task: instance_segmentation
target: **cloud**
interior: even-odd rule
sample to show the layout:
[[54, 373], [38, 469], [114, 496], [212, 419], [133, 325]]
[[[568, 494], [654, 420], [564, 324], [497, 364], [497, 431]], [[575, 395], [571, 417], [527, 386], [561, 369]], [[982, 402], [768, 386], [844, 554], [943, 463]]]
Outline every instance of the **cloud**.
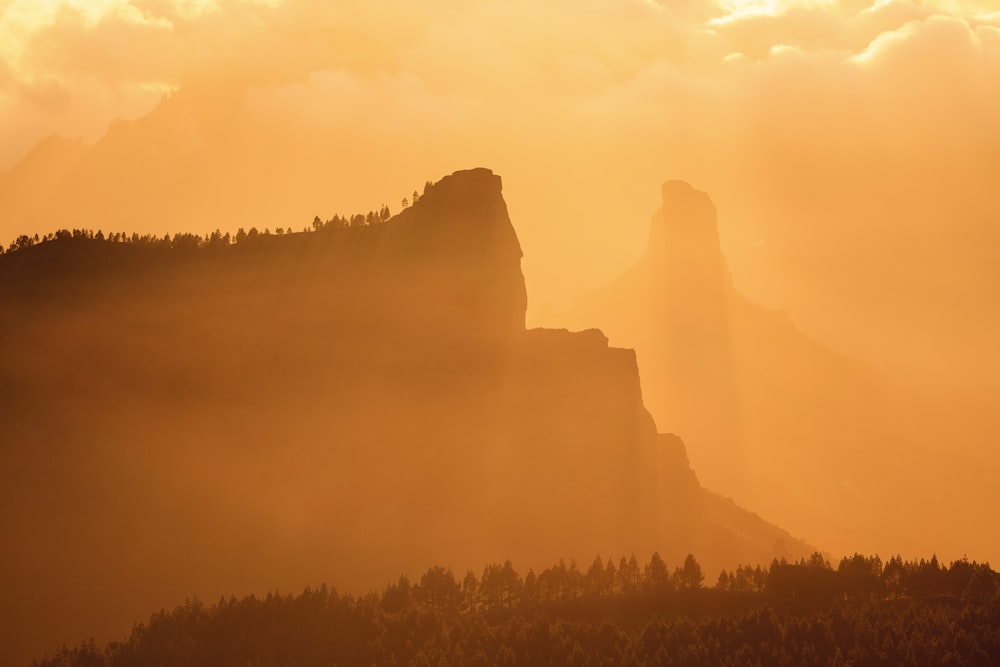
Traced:
[[54, 76], [67, 81], [83, 78], [101, 79], [110, 87], [133, 84], [137, 82], [177, 80], [176, 67], [180, 54], [173, 36], [173, 24], [165, 18], [146, 15], [134, 5], [122, 5], [95, 20], [76, 8], [64, 6], [55, 15], [52, 22], [32, 35], [31, 47], [20, 60], [20, 67], [27, 80], [36, 76]]
[[[570, 162], [588, 157], [660, 176], [682, 164], [688, 174], [732, 181], [765, 179], [759, 173], [737, 177], [737, 170], [786, 151], [814, 160], [828, 152], [913, 150], [913, 135], [926, 150], [952, 138], [946, 123], [957, 123], [968, 136], [995, 131], [981, 113], [996, 96], [997, 31], [987, 16], [989, 3], [861, 0], [737, 3], [630, 0], [548, 1], [448, 0], [417, 4], [386, 0], [251, 2], [247, 0], [108, 0], [87, 5], [53, 2], [32, 18], [20, 2], [21, 18], [4, 19], [4, 35], [19, 29], [24, 52], [0, 62], [0, 124], [6, 129], [0, 163], [8, 165], [39, 137], [55, 132], [97, 139], [112, 119], [136, 117], [156, 106], [163, 93], [186, 84], [209, 88], [221, 81], [243, 81], [249, 114], [308, 127], [324, 136], [361, 135], [374, 142], [403, 128], [400, 149], [416, 149], [460, 135], [480, 144], [483, 159], [538, 149], [553, 157], [570, 146]], [[805, 171], [830, 178], [829, 165]], [[477, 132], [504, 144], [491, 146]]]
[[[263, 20], [281, 3], [272, 0], [13, 0], [0, 13], [0, 128], [0, 169], [9, 166], [39, 139], [53, 133], [97, 140], [115, 118], [134, 118], [153, 109], [165, 93], [175, 89], [192, 73], [239, 63], [242, 54], [255, 53], [253, 46], [270, 33]], [[277, 54], [290, 43], [286, 36], [272, 44]]]
[[[851, 266], [902, 293], [937, 290], [918, 270], [890, 278], [870, 258], [887, 247], [898, 253], [970, 255], [976, 260], [935, 259], [964, 290], [997, 275], [994, 186], [1000, 178], [1000, 15], [988, 0], [860, 0], [723, 3], [716, 0], [341, 0], [337, 2], [222, 0], [106, 0], [99, 2], [14, 0], [0, 19], [0, 169], [11, 165], [40, 138], [55, 132], [97, 141], [114, 118], [137, 118], [156, 108], [165, 92], [178, 91], [152, 123], [178, 122], [184, 146], [237, 152], [220, 190], [236, 198], [256, 170], [287, 189], [268, 193], [268, 206], [211, 204], [213, 226], [232, 207], [244, 218], [260, 212], [309, 221], [314, 214], [365, 210], [453, 169], [485, 164], [504, 175], [511, 212], [521, 237], [532, 304], [562, 303], [613, 278], [643, 251], [658, 184], [666, 178], [683, 178], [712, 193], [719, 208], [725, 249], [741, 288], [769, 305], [786, 309], [808, 328], [842, 331], [819, 304], [840, 299], [843, 312], [870, 300], [873, 315], [893, 300], [890, 288], [879, 303], [871, 286], [844, 296], [852, 269], [823, 258], [852, 252]], [[0, 238], [24, 232], [0, 228]]]
[[[404, 72], [420, 80], [428, 90], [448, 96], [471, 96], [498, 101], [523, 99], [589, 98], [628, 85], [646, 69], [665, 61], [695, 78], [717, 76], [741, 54], [751, 61], [768, 60], [795, 51], [839, 51], [865, 60], [892, 39], [909, 39], [902, 31], [908, 22], [942, 13], [982, 22], [988, 14], [988, 4], [945, 2], [796, 0], [653, 2], [648, 0], [569, 2], [441, 1], [418, 5], [390, 1], [321, 3], [269, 0], [105, 0], [91, 3], [57, 2], [27, 4], [18, 0], [5, 14], [2, 33], [9, 47], [3, 63], [8, 74], [28, 93], [61, 88], [76, 98], [75, 111], [89, 106], [82, 96], [95, 93], [94, 80], [124, 100], [119, 114], [94, 100], [92, 123], [53, 114], [51, 105], [37, 112], [52, 130], [98, 126], [118, 116], [134, 115], [142, 98], [149, 109], [157, 102], [153, 92], [175, 88], [187, 77], [237, 69], [243, 77], [309, 78], [314, 72], [342, 69], [368, 76]], [[7, 101], [2, 118], [32, 108]]]
[[[630, 0], [545, 0], [441, 0], [420, 4], [385, 0], [253, 2], [246, 0], [107, 0], [101, 3], [50, 2], [33, 15], [21, 1], [5, 14], [2, 35], [18, 34], [22, 50], [0, 62], [0, 124], [4, 129], [0, 164], [9, 165], [39, 137], [56, 132], [97, 140], [114, 117], [136, 117], [154, 108], [163, 93], [188, 84], [208, 89], [222, 81], [242, 82], [247, 117], [288, 125], [292, 134], [316, 133], [334, 140], [377, 143], [388, 136], [398, 151], [517, 164], [526, 158], [573, 170], [594, 161], [594, 179], [617, 179], [616, 187], [629, 188], [673, 174], [708, 180], [702, 185], [724, 193], [752, 189], [784, 199], [805, 199], [845, 176], [849, 154], [864, 155], [864, 170], [895, 166], [894, 154], [929, 159], [928, 176], [955, 145], [970, 146], [974, 165], [998, 130], [988, 115], [997, 98], [998, 31], [988, 2], [865, 0], [737, 3]], [[638, 240], [645, 234], [625, 231], [624, 236]], [[463, 145], [444, 148], [459, 136]], [[957, 179], [954, 168], [940, 177]], [[743, 205], [749, 195], [732, 195]]]

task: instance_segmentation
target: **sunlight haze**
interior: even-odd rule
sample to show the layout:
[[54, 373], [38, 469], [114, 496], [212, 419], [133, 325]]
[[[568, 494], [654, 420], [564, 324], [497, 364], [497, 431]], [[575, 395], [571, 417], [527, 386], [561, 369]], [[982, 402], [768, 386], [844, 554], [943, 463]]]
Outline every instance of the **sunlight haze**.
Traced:
[[[12, 481], [0, 494], [0, 527], [27, 545], [0, 556], [0, 587], [19, 585], [0, 621], [31, 629], [17, 659], [95, 635], [107, 642], [150, 612], [197, 595], [212, 598], [336, 581], [357, 594], [435, 565], [467, 569], [521, 555], [524, 570], [566, 560], [658, 552], [681, 563], [692, 548], [712, 579], [734, 559], [871, 556], [1000, 562], [1000, 451], [1000, 196], [1000, 3], [980, 0], [0, 0], [0, 420], [7, 424], [0, 455]], [[91, 620], [79, 611], [105, 588], [116, 592]], [[77, 563], [62, 561], [78, 542], [93, 547]], [[198, 561], [200, 550], [234, 562]]]

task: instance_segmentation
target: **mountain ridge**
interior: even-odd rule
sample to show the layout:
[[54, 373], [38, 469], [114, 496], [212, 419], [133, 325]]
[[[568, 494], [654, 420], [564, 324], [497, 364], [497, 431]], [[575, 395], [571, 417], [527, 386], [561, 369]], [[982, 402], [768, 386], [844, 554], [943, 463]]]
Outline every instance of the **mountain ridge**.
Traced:
[[[701, 488], [677, 440], [663, 439], [645, 408], [635, 352], [610, 347], [604, 333], [524, 329], [526, 298], [518, 242], [495, 173], [480, 168], [443, 178], [396, 217], [296, 234], [247, 234], [238, 241], [180, 235], [168, 239], [68, 232], [0, 257], [0, 414], [10, 436], [0, 454], [12, 471], [0, 524], [18, 548], [1, 557], [10, 599], [86, 600], [109, 588], [137, 593], [104, 612], [48, 624], [19, 608], [0, 609], [4, 622], [28, 637], [114, 634], [149, 608], [193, 593], [207, 599], [266, 586], [288, 588], [331, 577], [358, 585], [435, 562], [476, 563], [508, 556], [528, 565], [577, 554], [658, 551], [671, 562], [695, 552], [707, 569], [809, 553], [807, 545]], [[69, 571], [62, 557], [72, 534], [79, 559]], [[98, 574], [82, 579], [74, 574], [83, 568]], [[29, 592], [45, 571], [43, 589]]]

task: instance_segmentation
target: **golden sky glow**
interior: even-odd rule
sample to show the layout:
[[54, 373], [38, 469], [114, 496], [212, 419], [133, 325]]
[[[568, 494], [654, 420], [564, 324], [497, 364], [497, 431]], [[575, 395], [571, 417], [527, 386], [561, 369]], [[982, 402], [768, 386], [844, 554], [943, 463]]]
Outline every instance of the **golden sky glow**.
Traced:
[[720, 0], [719, 6], [723, 14], [712, 21], [716, 23], [722, 23], [745, 17], [764, 16], [776, 16], [797, 9], [813, 9], [818, 8], [831, 9], [836, 7], [836, 0]]
[[[879, 219], [880, 234], [923, 218], [947, 219], [960, 201], [972, 230], [959, 236], [977, 248], [991, 235], [989, 189], [1000, 144], [1000, 14], [989, 0], [545, 0], [436, 0], [426, 3], [348, 0], [331, 4], [298, 0], [12, 0], [0, 13], [0, 171], [10, 168], [40, 139], [53, 134], [97, 142], [115, 119], [139, 119], [188, 82], [188, 103], [202, 110], [227, 89], [239, 102], [236, 118], [253, 131], [245, 149], [268, 155], [294, 187], [275, 195], [269, 215], [308, 220], [325, 205], [353, 211], [394, 200], [418, 183], [461, 167], [486, 164], [503, 174], [519, 234], [526, 248], [525, 269], [533, 297], [528, 315], [534, 322], [619, 273], [642, 252], [650, 203], [646, 198], [665, 177], [684, 177], [710, 193], [720, 206], [723, 244], [741, 286], [764, 303], [787, 309], [806, 330], [824, 332], [837, 346], [854, 344], [813, 293], [774, 267], [785, 260], [802, 218], [830, 243], [845, 226], [862, 231]], [[183, 220], [194, 232], [238, 223], [193, 200]], [[45, 230], [51, 222], [8, 216], [0, 222], [0, 239]], [[141, 230], [165, 234], [179, 223], [142, 215], [128, 219]], [[184, 146], [202, 146], [205, 130], [186, 120]], [[346, 153], [369, 157], [361, 162], [328, 159]], [[949, 195], [930, 202], [916, 200], [938, 190]], [[566, 244], [566, 228], [572, 228], [577, 243]], [[833, 284], [817, 277], [816, 289]], [[849, 233], [841, 242], [858, 247]]]
[[[740, 284], [761, 302], [789, 310], [801, 325], [852, 351], [863, 351], [814, 291], [836, 283], [820, 277], [809, 290], [775, 267], [806, 248], [859, 247], [856, 234], [877, 228], [879, 238], [931, 236], [960, 208], [962, 232], [953, 235], [978, 250], [995, 241], [992, 198], [1000, 151], [1000, 12], [992, 0], [529, 0], [338, 1], [263, 0], [10, 0], [0, 8], [0, 172], [13, 166], [38, 140], [53, 134], [97, 142], [115, 119], [139, 119], [187, 83], [192, 110], [216, 104], [205, 96], [228, 94], [239, 101], [234, 118], [253, 130], [246, 151], [264, 154], [286, 174], [269, 215], [308, 220], [325, 205], [358, 211], [397, 198], [418, 183], [461, 167], [486, 164], [504, 175], [518, 232], [526, 248], [525, 269], [533, 296], [528, 317], [536, 322], [625, 269], [643, 250], [651, 194], [665, 177], [683, 177], [712, 194], [721, 209], [722, 242]], [[194, 232], [238, 225], [193, 200], [183, 220]], [[0, 220], [0, 239], [46, 230], [52, 222], [9, 216]], [[142, 231], [165, 233], [180, 223], [142, 215], [129, 218]], [[956, 270], [978, 284], [993, 261], [983, 257]], [[206, 129], [185, 120], [183, 146], [202, 146]], [[343, 153], [368, 157], [362, 161], [328, 159]], [[804, 218], [812, 231], [807, 242], [798, 231]]]
[[[0, 242], [74, 228], [143, 235], [304, 229], [314, 220], [386, 207], [398, 214], [402, 198], [455, 170], [486, 166], [502, 178], [504, 200], [522, 250], [528, 327], [603, 328], [613, 346], [636, 348], [643, 397], [661, 433], [675, 431], [688, 442], [689, 457], [706, 487], [724, 479], [725, 448], [703, 447], [698, 428], [724, 445], [742, 439], [762, 483], [741, 498], [731, 487], [716, 489], [817, 546], [912, 556], [968, 556], [998, 563], [1000, 537], [992, 530], [998, 510], [1000, 351], [1000, 0], [0, 0]], [[687, 296], [696, 315], [702, 300], [684, 276], [643, 302], [632, 285], [660, 287], [687, 256], [676, 254], [647, 270], [642, 265], [665, 180], [685, 181], [712, 201], [711, 256], [726, 284], [721, 331], [742, 327], [731, 354], [742, 374], [720, 372], [697, 391], [704, 364], [677, 364], [689, 377], [676, 385], [674, 367], [647, 362], [663, 329], [645, 328]], [[818, 463], [803, 441], [834, 455], [868, 457], [915, 488], [926, 480], [928, 497], [963, 520], [892, 535], [884, 531], [882, 506], [909, 509], [892, 481], [867, 487]], [[306, 526], [294, 497], [284, 506], [255, 495], [274, 470], [267, 455], [249, 463], [229, 491], [259, 499], [246, 510], [294, 532]], [[205, 475], [191, 484], [212, 498], [216, 462], [176, 460], [162, 472], [165, 489], [196, 467]], [[639, 263], [641, 277], [606, 298], [625, 315], [592, 315], [584, 306]], [[59, 378], [64, 368], [28, 330], [21, 332], [37, 349], [24, 355], [17, 339], [7, 347]], [[198, 323], [201, 312], [186, 305], [154, 316]], [[966, 464], [953, 479], [935, 479], [941, 456]], [[820, 499], [804, 470], [816, 472], [838, 492]], [[273, 340], [295, 342], [278, 319]], [[80, 318], [102, 336], [99, 313]], [[56, 331], [73, 345], [73, 325]], [[65, 358], [91, 360], [89, 347]], [[214, 438], [212, 414], [203, 437]]]
[[[899, 238], [939, 252], [964, 242], [948, 278], [962, 295], [991, 282], [997, 263], [982, 251], [996, 241], [994, 186], [1000, 170], [1000, 13], [992, 0], [495, 0], [411, 2], [354, 0], [327, 3], [290, 0], [11, 0], [0, 8], [0, 172], [13, 167], [38, 141], [52, 133], [98, 143], [115, 119], [137, 119], [153, 111], [169, 93], [188, 90], [176, 109], [173, 145], [211, 152], [203, 112], [231, 98], [227, 126], [246, 128], [243, 151], [260, 159], [219, 165], [236, 183], [254, 179], [269, 169], [270, 204], [241, 204], [216, 186], [217, 203], [191, 199], [179, 220], [138, 213], [127, 218], [141, 233], [234, 228], [252, 214], [306, 221], [327, 206], [350, 212], [393, 201], [427, 179], [467, 166], [487, 165], [503, 175], [514, 221], [526, 251], [524, 265], [530, 293], [529, 320], [539, 322], [624, 270], [644, 250], [651, 194], [665, 178], [685, 178], [711, 194], [719, 207], [722, 242], [739, 286], [763, 303], [789, 311], [799, 325], [841, 349], [886, 362], [886, 356], [862, 329], [845, 325], [840, 308], [857, 309], [860, 322], [887, 312], [883, 304], [869, 303], [871, 292], [843, 288], [846, 278], [815, 275], [818, 254]], [[50, 230], [52, 219], [0, 216], [0, 240]], [[890, 348], [904, 367], [915, 357], [932, 364], [928, 341]], [[968, 340], [952, 349], [989, 346], [991, 328], [952, 325]], [[927, 280], [927, 272], [878, 269], [881, 274]], [[88, 211], [72, 209], [83, 225]], [[950, 229], [948, 244], [935, 236]]]
[[[427, 91], [491, 98], [541, 87], [555, 95], [572, 95], [585, 105], [600, 104], [598, 96], [649, 84], [666, 65], [682, 69], [682, 78], [694, 85], [710, 85], [747, 62], [770, 63], [803, 51], [826, 62], [844, 58], [861, 65], [885, 48], [919, 41], [933, 15], [957, 20], [977, 43], [995, 56], [1000, 37], [1000, 14], [990, 2], [975, 0], [731, 0], [688, 2], [640, 0], [598, 0], [582, 4], [557, 0], [541, 3], [481, 1], [459, 4], [441, 0], [422, 4], [345, 2], [326, 9], [291, 0], [10, 0], [0, 11], [0, 124], [4, 129], [0, 150], [0, 168], [11, 166], [36, 140], [53, 133], [95, 140], [113, 119], [135, 117], [152, 109], [164, 93], [178, 86], [187, 72], [236, 58], [238, 50], [274, 20], [281, 31], [270, 31], [271, 60], [307, 57], [305, 70], [350, 72], [376, 82], [404, 74]], [[341, 39], [350, 44], [350, 58], [308, 58]], [[473, 68], [491, 63], [510, 73], [482, 81]], [[453, 56], [461, 48], [469, 57], [464, 65]], [[304, 43], [294, 35], [310, 35]]]

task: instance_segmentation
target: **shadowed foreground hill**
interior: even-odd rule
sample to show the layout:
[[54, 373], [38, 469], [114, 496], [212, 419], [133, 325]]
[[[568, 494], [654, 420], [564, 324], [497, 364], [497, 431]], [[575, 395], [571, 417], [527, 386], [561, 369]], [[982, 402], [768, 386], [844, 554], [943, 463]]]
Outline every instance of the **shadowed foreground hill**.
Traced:
[[521, 577], [510, 562], [487, 566], [479, 579], [471, 570], [460, 583], [449, 569], [433, 567], [412, 584], [405, 576], [378, 593], [356, 598], [325, 587], [298, 595], [232, 598], [208, 607], [196, 601], [152, 617], [148, 623], [135, 626], [127, 640], [112, 642], [103, 649], [92, 643], [60, 651], [41, 667], [120, 667], [146, 665], [209, 666], [261, 664], [328, 665], [579, 665], [810, 665], [891, 664], [988, 665], [1000, 661], [1000, 597], [997, 574], [987, 566], [961, 560], [942, 568], [936, 560], [911, 562], [855, 556], [843, 559], [835, 571], [819, 554], [795, 564], [774, 561], [769, 569], [741, 567], [733, 574], [723, 573], [713, 590], [701, 589], [701, 571], [692, 555], [670, 576], [656, 555], [642, 571], [634, 558], [604, 563], [598, 558], [585, 573], [564, 563]]
[[526, 330], [521, 250], [502, 199], [500, 177], [482, 168], [446, 176], [400, 214], [298, 234], [248, 234], [233, 245], [224, 237], [123, 240], [124, 234], [66, 233], [0, 256], [0, 421], [4, 426], [0, 527], [7, 546], [0, 555], [0, 622], [19, 640], [5, 644], [0, 662], [11, 662], [78, 638], [116, 635], [150, 609], [185, 599], [300, 587], [326, 578], [361, 591], [400, 571], [417, 572], [438, 561], [458, 567], [509, 557], [530, 566], [560, 557], [658, 550], [669, 564], [697, 552], [707, 570], [805, 553], [806, 546], [759, 518], [700, 487], [678, 437], [659, 434], [642, 401], [635, 354], [612, 347], [600, 331]]

